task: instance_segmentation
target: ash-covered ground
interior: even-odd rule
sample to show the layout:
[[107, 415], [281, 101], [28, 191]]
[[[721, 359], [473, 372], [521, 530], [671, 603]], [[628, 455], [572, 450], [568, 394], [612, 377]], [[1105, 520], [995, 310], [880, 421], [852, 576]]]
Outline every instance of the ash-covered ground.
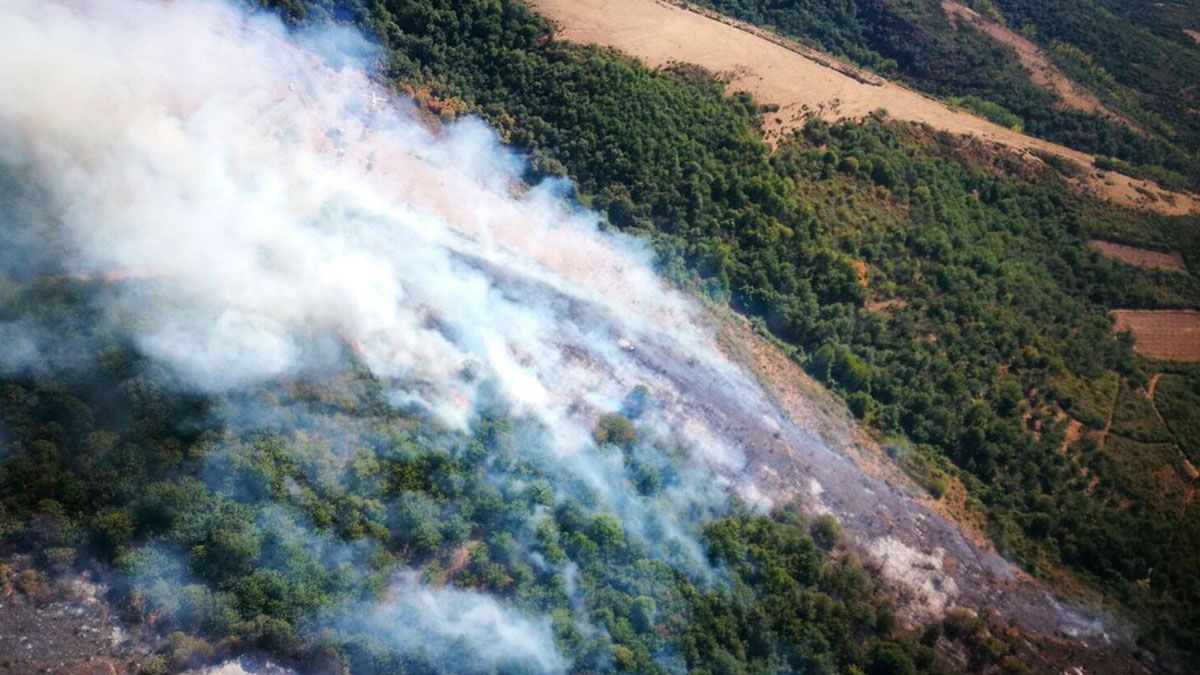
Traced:
[[[767, 507], [799, 502], [811, 515], [829, 513], [840, 519], [845, 534], [866, 559], [874, 563], [900, 595], [906, 616], [917, 621], [939, 617], [955, 605], [977, 610], [989, 608], [1029, 633], [1088, 641], [1126, 640], [1119, 630], [1096, 614], [1062, 599], [962, 533], [960, 527], [921, 502], [929, 497], [913, 488], [897, 486], [869, 473], [844, 453], [817, 439], [818, 428], [847, 427], [852, 423], [829, 414], [802, 420], [792, 420], [745, 371], [733, 364], [697, 358], [674, 342], [668, 325], [631, 335], [600, 307], [563, 297], [560, 315], [596, 333], [596, 326], [612, 326], [611, 339], [640, 367], [632, 370], [635, 376], [653, 375], [649, 380], [626, 379], [629, 371], [607, 368], [605, 359], [588, 351], [588, 345], [562, 343], [564, 358], [589, 365], [628, 387], [647, 386], [656, 412], [689, 431], [692, 438], [726, 450], [708, 465], [742, 497]], [[499, 286], [511, 288], [538, 283], [487, 267]], [[854, 436], [848, 427], [842, 435]]]
[[0, 559], [4, 572], [0, 586], [0, 673], [60, 673], [64, 675], [105, 675], [138, 671], [152, 649], [152, 644], [124, 625], [104, 596], [106, 589], [89, 575], [71, 572], [51, 578], [34, 567], [27, 556], [10, 555]]

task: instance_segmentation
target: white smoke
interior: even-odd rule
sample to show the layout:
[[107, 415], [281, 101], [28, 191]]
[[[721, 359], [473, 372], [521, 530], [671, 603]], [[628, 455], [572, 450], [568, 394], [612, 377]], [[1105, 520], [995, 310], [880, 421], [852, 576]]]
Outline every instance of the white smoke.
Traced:
[[333, 68], [292, 43], [275, 21], [211, 3], [94, 2], [81, 11], [59, 3], [7, 2], [0, 79], [7, 91], [1, 112], [7, 151], [49, 179], [77, 254], [68, 260], [71, 274], [154, 280], [149, 284], [128, 284], [123, 307], [144, 350], [167, 361], [201, 388], [220, 391], [320, 365], [336, 354], [338, 337], [352, 344], [378, 375], [429, 384], [409, 394], [449, 421], [463, 423], [475, 391], [456, 376], [468, 360], [479, 360], [511, 400], [543, 413], [561, 382], [560, 326], [547, 320], [547, 298], [509, 298], [461, 253], [620, 311], [633, 329], [650, 321], [677, 327], [683, 340], [692, 340], [688, 307], [655, 278], [641, 246], [597, 233], [595, 213], [571, 212], [547, 185], [518, 198], [510, 193], [522, 166], [481, 123], [469, 120], [438, 133], [422, 127], [412, 109], [384, 107], [384, 96], [358, 68]]
[[[686, 525], [720, 507], [728, 486], [703, 468], [735, 474], [744, 460], [701, 423], [673, 420], [669, 410], [649, 413], [644, 421], [667, 441], [694, 446], [686, 479], [650, 500], [623, 482], [620, 457], [596, 452], [591, 433], [596, 414], [617, 410], [634, 385], [654, 383], [658, 375], [631, 354], [649, 334], [722, 373], [731, 370], [697, 324], [694, 308], [655, 276], [648, 251], [633, 239], [600, 231], [598, 215], [571, 206], [558, 183], [521, 188], [522, 163], [477, 119], [435, 128], [369, 78], [363, 65], [346, 57], [346, 44], [367, 55], [371, 50], [342, 31], [296, 38], [274, 20], [215, 1], [9, 0], [0, 4], [0, 88], [0, 170], [27, 177], [45, 206], [20, 242], [49, 242], [60, 274], [111, 281], [105, 308], [145, 353], [168, 364], [190, 387], [220, 395], [289, 375], [314, 375], [340, 366], [350, 351], [391, 387], [393, 404], [423, 408], [449, 427], [466, 428], [480, 406], [500, 398], [517, 414], [537, 421], [550, 437], [544, 462], [590, 490], [634, 535], [695, 560], [703, 558]], [[373, 616], [383, 623], [402, 619], [446, 650], [470, 633], [479, 648], [523, 658], [545, 671], [560, 668], [544, 625], [519, 621], [485, 595], [419, 588], [410, 583]], [[2, 355], [5, 363], [37, 361], [39, 342], [18, 339]], [[25, 252], [45, 257], [47, 244]]]
[[[148, 355], [166, 364], [189, 386], [218, 396], [242, 429], [293, 411], [259, 411], [245, 404], [248, 389], [280, 378], [342, 372], [350, 353], [388, 387], [393, 405], [420, 408], [451, 428], [467, 431], [480, 412], [498, 405], [520, 419], [520, 448], [563, 498], [585, 493], [587, 507], [613, 513], [651, 555], [703, 563], [693, 526], [724, 509], [731, 489], [755, 505], [790, 496], [820, 468], [823, 502], [864, 536], [884, 536], [916, 551], [927, 538], [956, 560], [959, 591], [982, 597], [1004, 561], [975, 549], [951, 525], [861, 472], [846, 458], [785, 424], [754, 382], [722, 359], [687, 301], [656, 278], [647, 249], [632, 239], [600, 231], [598, 217], [563, 200], [561, 183], [522, 187], [523, 164], [477, 119], [442, 127], [423, 123], [416, 109], [369, 80], [369, 66], [347, 54], [371, 55], [368, 45], [338, 30], [296, 38], [268, 16], [250, 14], [216, 0], [2, 0], [0, 12], [0, 280], [49, 274], [106, 280], [96, 295], [105, 315]], [[406, 622], [392, 637], [399, 647], [416, 650], [415, 635], [432, 638], [420, 649], [465, 650], [472, 668], [506, 669], [511, 657], [542, 671], [561, 668], [545, 621], [520, 615], [485, 594], [424, 588], [404, 578], [390, 600], [359, 612], [380, 628]], [[597, 448], [591, 433], [600, 414], [618, 410], [638, 384], [655, 400], [638, 419], [641, 459], [668, 462], [677, 480], [648, 497], [631, 485], [621, 452]], [[0, 371], [44, 372], [66, 365], [79, 350], [28, 317], [0, 317]], [[755, 454], [756, 490], [739, 447]], [[307, 425], [342, 425], [342, 418], [311, 416]], [[1010, 607], [1026, 608], [1029, 596], [1012, 593]]]
[[553, 647], [554, 642], [549, 618], [533, 619], [516, 612], [485, 596], [452, 588], [428, 588], [420, 585], [414, 572], [401, 576], [389, 590], [391, 597], [388, 601], [350, 610], [339, 625], [357, 633], [376, 636], [403, 652], [419, 655], [445, 672], [564, 672], [566, 664]]

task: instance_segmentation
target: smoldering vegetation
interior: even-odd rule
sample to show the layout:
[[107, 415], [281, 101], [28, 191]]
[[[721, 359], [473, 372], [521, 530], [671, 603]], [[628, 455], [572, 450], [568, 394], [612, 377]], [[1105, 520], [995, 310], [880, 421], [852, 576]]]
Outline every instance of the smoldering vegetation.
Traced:
[[[312, 494], [336, 490], [345, 499], [364, 499], [363, 449], [384, 447], [417, 456], [437, 446], [439, 462], [486, 464], [480, 485], [501, 517], [510, 502], [534, 503], [500, 548], [559, 575], [565, 563], [534, 552], [548, 510], [569, 505], [596, 527], [704, 580], [713, 577], [695, 535], [695, 526], [723, 512], [737, 478], [717, 478], [710, 464], [739, 465], [738, 453], [702, 441], [701, 424], [642, 403], [633, 422], [621, 415], [636, 387], [656, 378], [629, 355], [642, 333], [669, 330], [681, 353], [725, 367], [685, 300], [656, 279], [648, 253], [635, 241], [599, 231], [598, 217], [564, 200], [565, 185], [520, 187], [524, 165], [477, 120], [434, 128], [369, 79], [371, 48], [341, 30], [291, 36], [273, 19], [217, 3], [14, 3], [5, 8], [6, 41], [0, 79], [10, 91], [0, 115], [7, 211], [4, 264], [10, 300], [2, 363], [8, 373], [82, 372], [98, 364], [56, 356], [132, 348], [148, 372], [143, 381], [204, 402], [180, 423], [208, 436], [198, 482], [151, 485], [142, 495], [142, 507], [174, 521], [185, 503], [239, 523], [224, 540], [181, 551], [154, 542], [124, 550], [120, 563], [145, 603], [165, 613], [223, 611], [202, 583], [206, 568], [255, 564], [263, 573], [307, 560], [314, 570], [343, 570], [348, 589], [371, 564], [354, 540], [370, 534], [364, 526], [331, 538], [320, 531], [330, 524], [303, 504]], [[389, 589], [372, 609], [325, 611], [312, 630], [355, 627], [405, 651], [432, 651], [458, 669], [529, 663], [537, 671], [563, 668], [545, 618], [524, 617], [483, 593], [426, 588], [414, 572], [376, 564]], [[445, 539], [461, 545], [486, 534], [421, 494], [391, 487], [393, 500], [363, 507], [403, 526], [402, 549], [431, 552]], [[37, 285], [67, 288], [84, 331], [64, 330], [35, 306]], [[262, 454], [288, 467], [286, 484], [262, 484]], [[594, 431], [604, 418], [628, 436], [598, 444]], [[453, 479], [448, 468], [419, 480]], [[587, 322], [567, 315], [588, 307]], [[199, 496], [215, 489], [217, 504]]]
[[[801, 460], [808, 478], [830, 462], [832, 497], [871, 538], [881, 533], [867, 511], [895, 507], [902, 523], [923, 521], [903, 496], [865, 478], [781, 417], [751, 380], [721, 357], [688, 301], [656, 278], [650, 254], [636, 241], [601, 229], [598, 216], [575, 205], [561, 182], [524, 186], [524, 164], [479, 120], [434, 126], [372, 79], [371, 45], [340, 28], [292, 35], [271, 18], [219, 3], [15, 1], [0, 9], [6, 39], [0, 49], [0, 186], [5, 204], [0, 364], [7, 379], [4, 425], [16, 431], [3, 479], [33, 486], [9, 508], [32, 514], [29, 526], [10, 527], [27, 545], [62, 555], [91, 547], [112, 563], [112, 583], [135, 614], [163, 629], [230, 637], [214, 647], [175, 650], [164, 667], [182, 670], [251, 645], [295, 658], [314, 670], [529, 671], [618, 668], [681, 671], [711, 657], [775, 664], [867, 662], [894, 628], [894, 612], [849, 554], [828, 566], [794, 514], [782, 525], [752, 515], [790, 497], [787, 481]], [[776, 556], [787, 580], [769, 588], [805, 618], [731, 604], [723, 590], [763, 583], [759, 566]], [[801, 633], [737, 656], [716, 639], [725, 621], [751, 637], [770, 630]], [[973, 549], [942, 520], [933, 529], [956, 550]], [[933, 550], [916, 525], [895, 541]]]

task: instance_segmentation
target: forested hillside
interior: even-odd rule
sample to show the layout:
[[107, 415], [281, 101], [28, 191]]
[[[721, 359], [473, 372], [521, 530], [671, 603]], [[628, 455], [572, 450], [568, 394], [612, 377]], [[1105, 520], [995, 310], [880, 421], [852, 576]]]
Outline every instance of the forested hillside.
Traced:
[[[1196, 650], [1196, 550], [1200, 543], [1190, 500], [1155, 505], [1145, 498], [1154, 469], [1139, 470], [1097, 452], [1091, 439], [1061, 453], [1066, 427], [1054, 412], [1063, 407], [1089, 425], [1097, 422], [1081, 410], [1106, 405], [1092, 394], [1123, 381], [1128, 389], [1143, 387], [1152, 369], [1111, 333], [1106, 309], [1122, 306], [1194, 306], [1198, 301], [1195, 275], [1145, 272], [1100, 258], [1083, 247], [1090, 236], [1109, 236], [1181, 248], [1190, 262], [1200, 253], [1196, 218], [1167, 219], [1115, 209], [1083, 199], [1048, 175], [1028, 176], [1019, 165], [993, 165], [984, 153], [883, 123], [816, 125], [774, 157], [754, 135], [758, 109], [745, 98], [724, 99], [719, 84], [686, 67], [653, 74], [618, 56], [545, 41], [545, 28], [519, 4], [445, 3], [384, 5], [388, 11], [358, 15], [388, 45], [391, 76], [431, 92], [436, 107], [449, 113], [457, 102], [484, 115], [544, 171], [563, 171], [577, 182], [583, 201], [605, 211], [614, 225], [652, 240], [668, 275], [763, 320], [772, 332], [799, 348], [798, 359], [844, 394], [855, 411], [879, 428], [915, 442], [914, 460], [937, 491], [943, 469], [963, 479], [987, 512], [990, 532], [1002, 550], [1036, 571], [1063, 565], [1140, 614], [1158, 639]], [[889, 312], [867, 302], [894, 298], [904, 303]]]
[[[5, 377], [2, 421], [11, 455], [0, 467], [0, 532], [60, 569], [94, 554], [118, 570], [118, 590], [131, 613], [162, 631], [201, 636], [174, 640], [142, 667], [149, 673], [199, 666], [230, 650], [251, 645], [319, 672], [381, 673], [476, 670], [468, 649], [436, 634], [410, 635], [421, 648], [395, 638], [426, 602], [450, 615], [469, 601], [451, 589], [483, 590], [512, 601], [521, 609], [553, 617], [552, 632], [565, 657], [526, 662], [520, 652], [500, 656], [503, 670], [593, 670], [730, 672], [860, 668], [868, 672], [950, 672], [915, 631], [898, 631], [893, 605], [840, 542], [835, 520], [808, 523], [792, 512], [769, 518], [740, 512], [713, 522], [702, 532], [714, 565], [729, 575], [728, 585], [712, 586], [699, 571], [682, 570], [649, 553], [612, 515], [591, 516], [586, 502], [555, 503], [553, 481], [561, 481], [531, 454], [529, 422], [499, 410], [461, 434], [395, 410], [380, 382], [360, 369], [333, 380], [297, 382], [250, 392], [252, 420], [228, 416], [244, 404], [180, 394], [174, 378], [111, 335], [87, 303], [105, 290], [97, 284], [58, 280], [6, 285], [0, 316], [28, 316], [29, 304], [40, 327], [67, 337], [79, 350], [59, 377]], [[618, 456], [645, 495], [673, 490], [680, 479], [665, 462], [638, 445], [630, 421], [614, 418], [604, 451]], [[952, 638], [992, 663], [1018, 649], [1018, 642], [1000, 642], [981, 620], [957, 614], [946, 621]], [[412, 586], [410, 603], [380, 611], [374, 604], [398, 568], [418, 569], [424, 580], [448, 586], [435, 596]], [[35, 591], [39, 583], [0, 565], [0, 584]], [[929, 644], [944, 632], [940, 623], [931, 626]], [[498, 487], [499, 475], [521, 477]], [[350, 452], [346, 468], [337, 457]]]
[[990, 19], [1005, 23], [1037, 42], [1069, 77], [1094, 91], [1105, 103], [1137, 123], [1140, 129], [1101, 115], [1070, 110], [1059, 104], [1051, 93], [1033, 82], [1013, 50], [963, 22], [953, 22], [937, 0], [900, 3], [889, 0], [844, 0], [840, 2], [776, 2], [753, 0], [714, 0], [700, 3], [739, 19], [764, 26], [913, 85], [918, 89], [957, 101], [1000, 123], [1021, 125], [1026, 132], [1099, 156], [1116, 158], [1140, 168], [1123, 167], [1130, 172], [1194, 190], [1200, 185], [1200, 119], [1196, 89], [1187, 85], [1200, 79], [1200, 53], [1175, 22], [1173, 34], [1161, 26], [1168, 9], [1158, 4], [1145, 11], [1144, 3], [1077, 0], [1066, 2], [1006, 1], [969, 3]]
[[[1181, 252], [1191, 269], [1200, 263], [1200, 220], [1135, 213], [1088, 199], [1066, 185], [1073, 166], [1035, 168], [967, 141], [876, 118], [833, 125], [815, 121], [773, 153], [759, 137], [760, 107], [746, 96], [727, 96], [713, 75], [682, 65], [654, 73], [616, 53], [555, 42], [548, 26], [517, 0], [260, 0], [297, 27], [332, 20], [351, 23], [379, 41], [383, 78], [444, 121], [478, 114], [530, 159], [530, 180], [559, 174], [573, 180], [577, 202], [603, 212], [608, 226], [648, 240], [664, 275], [692, 294], [749, 315], [891, 446], [891, 454], [937, 498], [966, 488], [964, 510], [981, 519], [999, 551], [1033, 573], [1098, 596], [1152, 648], [1186, 662], [1200, 654], [1200, 533], [1194, 478], [1182, 475], [1176, 445], [1196, 465], [1200, 372], [1194, 364], [1149, 362], [1111, 331], [1110, 308], [1197, 307], [1200, 281], [1194, 272], [1151, 271], [1108, 260], [1086, 246], [1095, 237]], [[0, 320], [27, 321], [75, 346], [49, 371], [3, 375], [0, 421], [7, 454], [0, 458], [0, 537], [61, 568], [93, 554], [119, 571], [117, 589], [134, 615], [208, 641], [175, 640], [150, 669], [180, 669], [250, 644], [303, 664], [385, 672], [465, 668], [432, 652], [397, 649], [372, 621], [403, 625], [404, 615], [362, 619], [359, 604], [380, 596], [396, 568], [410, 568], [447, 589], [485, 589], [525, 610], [551, 616], [554, 641], [575, 670], [902, 673], [1025, 668], [1022, 637], [960, 612], [913, 630], [898, 626], [894, 607], [826, 517], [809, 523], [789, 508], [767, 518], [737, 507], [702, 529], [708, 563], [728, 584], [670, 564], [588, 503], [555, 503], [550, 488], [559, 480], [525, 452], [537, 435], [519, 414], [500, 408], [459, 432], [397, 409], [364, 365], [327, 380], [283, 380], [245, 394], [254, 418], [240, 418], [216, 399], [180, 392], [171, 374], [117, 334], [92, 302], [106, 292], [104, 281], [30, 276], [2, 280]], [[1090, 40], [1117, 40], [1118, 3], [1096, 15], [1091, 3], [1056, 17], [1041, 3], [995, 2], [1010, 20], [1035, 26], [1037, 38], [1083, 48], [1098, 60], [1092, 74], [1139, 93], [1145, 121], [1169, 120], [1152, 143], [1121, 124], [1056, 110], [1005, 51], [965, 28], [953, 32], [923, 3], [711, 3], [945, 96], [979, 96], [1021, 116], [1029, 131], [1097, 153], [1177, 171], [1199, 186], [1196, 130], [1178, 116], [1195, 95], [1178, 88], [1197, 57], [1149, 25], [1121, 50], [1171, 60], [1171, 81], [1150, 80]], [[595, 431], [596, 445], [643, 495], [666, 494], [682, 480], [641, 447], [636, 413], [604, 416]], [[1140, 395], [1157, 372], [1161, 399]], [[349, 457], [344, 475], [332, 471], [329, 456]], [[1101, 434], [1070, 434], [1071, 419]], [[500, 490], [494, 475], [516, 476]]]

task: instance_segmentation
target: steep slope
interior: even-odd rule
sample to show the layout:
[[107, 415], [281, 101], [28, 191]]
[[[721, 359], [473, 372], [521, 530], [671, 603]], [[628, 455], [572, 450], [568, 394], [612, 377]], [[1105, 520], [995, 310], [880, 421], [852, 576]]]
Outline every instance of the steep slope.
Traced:
[[[13, 214], [3, 232], [0, 363], [0, 535], [62, 572], [96, 559], [127, 613], [170, 637], [171, 667], [257, 646], [315, 671], [681, 671], [720, 659], [765, 670], [795, 670], [815, 659], [838, 670], [941, 661], [937, 651], [914, 640], [958, 603], [981, 611], [992, 604], [1029, 631], [1099, 635], [1104, 628], [1021, 581], [1000, 557], [977, 548], [920, 503], [868, 475], [782, 415], [752, 379], [718, 352], [692, 301], [657, 276], [641, 243], [601, 227], [598, 215], [565, 198], [557, 181], [520, 188], [525, 166], [478, 120], [430, 128], [409, 102], [389, 99], [346, 51], [320, 52], [343, 32], [296, 38], [270, 19], [221, 5], [114, 2], [88, 6], [28, 1], [0, 9], [10, 31], [0, 76], [11, 96], [0, 107], [0, 196]], [[897, 626], [894, 605], [864, 571], [854, 552], [873, 557], [910, 600], [909, 621]], [[985, 637], [994, 627], [958, 613], [967, 634]], [[846, 540], [820, 515], [830, 510], [846, 517]], [[818, 528], [792, 508], [799, 487]]]
[[729, 91], [749, 91], [759, 102], [779, 108], [767, 114], [764, 127], [768, 139], [776, 141], [803, 125], [806, 116], [813, 113], [827, 119], [862, 118], [882, 108], [892, 117], [956, 134], [966, 134], [1020, 153], [1047, 153], [1088, 168], [1079, 181], [1087, 190], [1116, 203], [1170, 215], [1200, 213], [1200, 200], [1193, 194], [1169, 192], [1151, 182], [1096, 168], [1091, 155], [1025, 135], [954, 108], [893, 82], [852, 77], [845, 67], [835, 69], [775, 40], [769, 40], [730, 21], [721, 21], [661, 0], [533, 0], [530, 4], [557, 24], [561, 38], [581, 43], [610, 46], [640, 58], [653, 68], [676, 62], [694, 63], [727, 78]]
[[1033, 82], [1051, 92], [1063, 106], [1086, 113], [1095, 113], [1118, 119], [1125, 124], [1132, 124], [1107, 107], [1094, 93], [1070, 79], [1049, 57], [1039, 46], [1010, 28], [983, 16], [973, 9], [955, 0], [943, 0], [942, 7], [952, 19], [952, 26], [958, 19], [984, 33], [999, 43], [1012, 48]]

